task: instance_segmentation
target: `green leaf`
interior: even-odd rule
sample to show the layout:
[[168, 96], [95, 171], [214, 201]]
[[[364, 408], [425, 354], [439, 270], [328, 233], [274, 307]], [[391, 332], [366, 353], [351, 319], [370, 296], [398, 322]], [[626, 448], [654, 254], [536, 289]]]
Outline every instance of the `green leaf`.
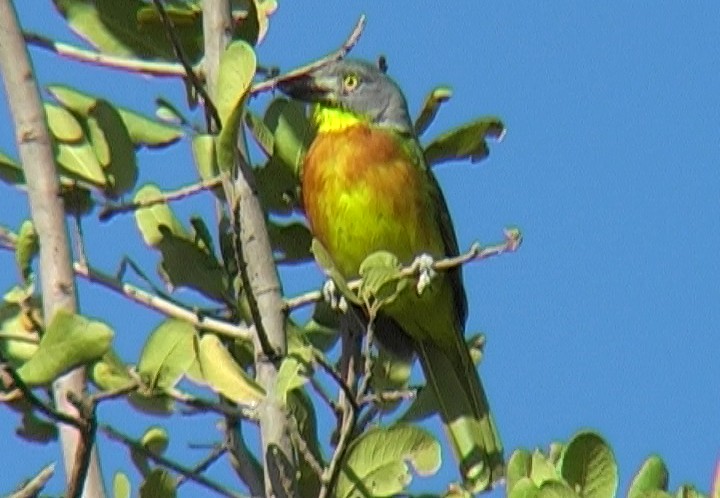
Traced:
[[265, 165], [254, 170], [259, 195], [263, 208], [273, 214], [282, 215], [289, 215], [299, 208], [299, 186], [298, 179], [295, 175], [281, 160], [274, 155]]
[[541, 451], [536, 449], [531, 456], [531, 466], [530, 477], [537, 486], [539, 487], [547, 481], [555, 480], [559, 477], [554, 465], [547, 458]]
[[25, 182], [21, 166], [14, 160], [8, 156], [0, 152], [0, 180], [10, 185], [24, 184]]
[[402, 266], [395, 255], [386, 251], [379, 251], [367, 256], [360, 266], [359, 273], [362, 278], [362, 283], [359, 293], [360, 297], [371, 312], [376, 311], [382, 306], [393, 302], [407, 286], [408, 280], [400, 276], [399, 272]]
[[529, 451], [522, 449], [517, 449], [512, 454], [507, 464], [507, 490], [512, 493], [513, 489], [522, 479], [530, 477], [532, 468], [532, 456]]
[[311, 260], [310, 248], [312, 243], [313, 238], [308, 228], [303, 224], [298, 222], [294, 222], [287, 224], [281, 224], [270, 221], [268, 224], [268, 231], [272, 247], [278, 263], [291, 264], [306, 262]]
[[107, 325], [98, 321], [92, 321], [86, 318], [61, 309], [56, 312], [40, 342], [39, 347], [35, 355], [18, 369], [18, 373], [22, 378], [24, 382], [31, 386], [48, 384], [61, 375], [77, 366], [89, 363], [100, 358], [108, 351], [113, 337], [113, 332]]
[[301, 387], [306, 383], [313, 372], [312, 364], [313, 358], [313, 350], [311, 346], [305, 343], [296, 336], [290, 336], [288, 339], [288, 345], [289, 351], [287, 356], [282, 360], [276, 381], [276, 392], [280, 399], [285, 403], [289, 392]]
[[684, 484], [679, 487], [676, 493], [675, 498], [706, 498], [706, 495], [700, 492], [692, 485], [688, 484]]
[[539, 491], [539, 489], [530, 477], [522, 477], [514, 483], [512, 487], [508, 486], [508, 498], [535, 498]]
[[436, 116], [441, 105], [449, 100], [452, 96], [452, 90], [447, 87], [437, 87], [428, 94], [423, 104], [421, 111], [414, 124], [415, 133], [418, 137], [422, 135], [430, 125]]
[[496, 117], [485, 117], [452, 130], [443, 134], [435, 139], [425, 148], [424, 155], [428, 165], [434, 165], [442, 162], [454, 160], [467, 159], [474, 163], [488, 157], [489, 151], [486, 141], [487, 138], [500, 139], [505, 132], [504, 124]]
[[[377, 356], [372, 363], [372, 367], [370, 381], [373, 392], [379, 395], [385, 392], [391, 392], [404, 390], [408, 388], [414, 358], [399, 358], [389, 352], [384, 348], [380, 346]], [[400, 403], [399, 399], [392, 401], [380, 401], [375, 403], [383, 410], [388, 411], [397, 408]]]
[[222, 125], [222, 129], [218, 138], [218, 146], [217, 150], [218, 162], [221, 171], [231, 171], [233, 164], [233, 160], [236, 147], [238, 130], [244, 110], [244, 103], [249, 91], [251, 83], [256, 71], [256, 58], [255, 53], [251, 46], [242, 40], [238, 40], [229, 44], [221, 58], [219, 72], [216, 105]]
[[157, 108], [156, 106], [155, 116], [162, 122], [176, 126], [188, 124], [188, 121], [179, 109], [170, 102], [162, 97], [159, 97], [155, 100]]
[[658, 490], [667, 491], [669, 476], [668, 470], [662, 459], [656, 455], [652, 455], [644, 462], [631, 482], [628, 492], [628, 498], [645, 498], [645, 494], [649, 491], [654, 490]]
[[298, 178], [303, 159], [314, 137], [314, 130], [306, 115], [305, 105], [300, 102], [283, 98], [276, 98], [269, 106], [263, 119], [274, 139], [273, 157], [279, 159], [284, 166], [294, 178]]
[[[62, 107], [47, 103], [45, 105], [49, 130], [56, 140], [55, 147], [55, 159], [64, 172], [79, 179], [101, 186], [106, 184], [106, 177], [92, 146], [83, 132], [80, 124], [72, 114]], [[65, 140], [71, 138], [73, 140]], [[78, 135], [77, 130], [80, 130]]]
[[[12, 366], [17, 367], [29, 360], [38, 351], [38, 335], [28, 313], [37, 308], [38, 302], [26, 301], [22, 304], [11, 302], [6, 299], [0, 305], [0, 333], [18, 336], [18, 339], [10, 339], [6, 338], [0, 339], [0, 351], [2, 355]], [[26, 341], [19, 338], [26, 338]]]
[[137, 368], [138, 372], [150, 389], [163, 391], [174, 387], [196, 358], [194, 343], [196, 332], [193, 326], [184, 321], [175, 319], [167, 319], [162, 323], [151, 333], [146, 342], [141, 353]]
[[120, 115], [114, 107], [104, 100], [98, 100], [88, 114], [88, 127], [90, 131], [90, 139], [99, 161], [110, 181], [110, 193], [112, 197], [117, 197], [132, 190], [138, 178], [138, 171], [133, 143]]
[[32, 408], [28, 406], [28, 410], [23, 413], [21, 424], [15, 431], [18, 436], [29, 442], [44, 444], [51, 442], [56, 441], [58, 437], [58, 433], [57, 426], [38, 417], [32, 412]]
[[[298, 460], [298, 480], [300, 496], [313, 497], [318, 495], [321, 483], [320, 478], [313, 469], [309, 461], [310, 455], [322, 466], [323, 460], [317, 433], [317, 421], [313, 403], [311, 399], [303, 389], [296, 389], [289, 392], [287, 398], [287, 410], [293, 418], [299, 435], [305, 448], [297, 450]], [[294, 441], [296, 447], [298, 442]]]
[[114, 474], [113, 481], [113, 498], [131, 498], [131, 486], [130, 481], [126, 474], [118, 471]]
[[245, 123], [259, 147], [268, 157], [272, 156], [274, 145], [274, 138], [272, 133], [260, 117], [251, 111], [248, 110], [245, 114]]
[[255, 407], [265, 396], [264, 390], [249, 377], [233, 358], [217, 337], [212, 334], [205, 334], [199, 342], [199, 362], [202, 375], [210, 388], [239, 404], [251, 407]]
[[349, 287], [347, 282], [342, 274], [337, 270], [331, 257], [320, 241], [314, 238], [311, 244], [311, 251], [318, 265], [323, 269], [325, 273], [334, 283], [338, 290], [346, 299], [355, 304], [362, 304], [362, 302], [354, 292]]
[[32, 270], [32, 262], [39, 251], [39, 244], [38, 237], [33, 224], [32, 220], [27, 220], [22, 223], [16, 241], [15, 255], [16, 263], [24, 281], [30, 277]]
[[[183, 227], [166, 204], [155, 204], [155, 205], [138, 209], [134, 212], [136, 221], [146, 243], [158, 249], [162, 253], [161, 274], [171, 288], [186, 287], [194, 289], [211, 299], [225, 303], [229, 298], [224, 270], [201, 237], [192, 237]], [[142, 202], [162, 197], [160, 190], [155, 185], [145, 185], [136, 193], [135, 202]]]
[[141, 485], [140, 487], [139, 494], [140, 498], [174, 498], [176, 495], [176, 482], [169, 472], [163, 469], [155, 468], [149, 474]]
[[[136, 146], [161, 147], [174, 143], [183, 136], [182, 130], [176, 126], [156, 121], [123, 107], [114, 106], [125, 126], [132, 142]], [[47, 90], [54, 98], [64, 106], [79, 115], [87, 117], [96, 104], [98, 98], [78, 91], [72, 88], [62, 85], [50, 85]]]
[[[143, 13], [148, 8], [148, 4], [141, 0], [125, 0], [121, 2], [114, 0], [53, 0], [56, 8], [67, 21], [73, 31], [104, 53], [129, 57], [134, 56], [144, 59], [162, 59], [176, 63], [176, 56], [168, 39], [166, 31], [161, 23], [151, 23]], [[176, 24], [173, 29], [181, 43], [184, 52], [191, 61], [196, 61], [202, 54], [202, 19], [200, 15], [195, 15], [191, 23], [185, 22]], [[179, 2], [175, 2], [171, 10], [178, 19], [177, 11], [182, 9]], [[189, 12], [191, 17], [193, 11], [191, 7], [186, 7]]]
[[548, 480], [541, 485], [536, 495], [536, 498], [579, 498], [582, 496], [586, 496], [575, 492], [563, 482], [558, 480]]
[[618, 485], [618, 469], [612, 451], [602, 438], [598, 434], [591, 432], [580, 432], [574, 436], [565, 448], [560, 465], [561, 474], [570, 486], [585, 498], [613, 498]]
[[315, 347], [323, 351], [327, 351], [335, 345], [339, 337], [339, 321], [337, 311], [333, 310], [327, 302], [322, 301], [315, 304], [315, 306], [312, 317], [296, 332], [304, 337], [310, 343]]
[[417, 474], [426, 476], [436, 473], [441, 464], [440, 445], [433, 435], [423, 429], [407, 424], [398, 424], [389, 428], [381, 427], [371, 428], [352, 443], [348, 449], [348, 456], [342, 464], [337, 484], [337, 497], [344, 498], [363, 496], [390, 496], [404, 490], [410, 482], [412, 478], [408, 464], [412, 465]]
[[63, 107], [45, 102], [44, 105], [49, 128], [54, 138], [60, 142], [67, 143], [76, 143], [81, 142], [84, 138], [84, 133], [82, 127], [75, 117], [67, 110]]
[[146, 450], [155, 455], [161, 455], [166, 451], [169, 444], [169, 438], [165, 429], [159, 426], [153, 426], [146, 431], [140, 439], [140, 443]]
[[213, 179], [219, 175], [219, 169], [217, 164], [215, 146], [215, 137], [208, 134], [198, 134], [193, 137], [191, 142], [193, 155], [196, 167], [200, 178], [205, 181]]
[[89, 372], [92, 380], [100, 390], [110, 390], [122, 388], [128, 385], [134, 381], [128, 370], [128, 368], [112, 349], [110, 350], [98, 361], [94, 363]]

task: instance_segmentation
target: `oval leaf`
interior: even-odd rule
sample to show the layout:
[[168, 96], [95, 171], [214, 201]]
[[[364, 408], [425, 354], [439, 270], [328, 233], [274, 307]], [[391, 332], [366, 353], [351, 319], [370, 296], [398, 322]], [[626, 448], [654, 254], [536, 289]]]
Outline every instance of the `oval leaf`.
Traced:
[[82, 140], [84, 136], [83, 130], [80, 124], [74, 116], [67, 110], [63, 107], [48, 103], [44, 103], [45, 110], [49, 129], [55, 139], [61, 142], [70, 143], [76, 143]]
[[131, 498], [131, 485], [129, 479], [125, 473], [120, 472], [116, 472], [113, 479], [113, 498]]
[[669, 476], [668, 470], [662, 459], [656, 455], [652, 455], [643, 464], [633, 479], [628, 492], [628, 498], [643, 498], [648, 491], [655, 490], [667, 491]]
[[423, 134], [433, 121], [441, 105], [449, 100], [452, 95], [452, 90], [447, 87], [439, 87], [432, 90], [425, 99], [422, 109], [414, 124], [415, 133], [418, 137]]
[[501, 139], [505, 132], [505, 126], [500, 119], [493, 117], [487, 117], [467, 124], [443, 134], [432, 141], [425, 149], [424, 153], [428, 166], [451, 160], [469, 159], [473, 163], [484, 159], [489, 153], [486, 138]]
[[249, 377], [233, 358], [217, 337], [212, 334], [205, 334], [199, 342], [199, 358], [200, 368], [203, 377], [211, 389], [242, 405], [254, 407], [265, 397], [265, 391]]
[[166, 450], [169, 444], [169, 440], [167, 432], [161, 427], [157, 426], [153, 426], [145, 432], [140, 440], [141, 445], [154, 455], [162, 455]]
[[174, 477], [170, 475], [168, 471], [158, 468], [154, 468], [148, 475], [140, 487], [139, 494], [140, 498], [174, 498], [176, 495], [176, 482]]
[[56, 312], [40, 342], [38, 350], [32, 358], [18, 369], [18, 373], [28, 385], [45, 385], [73, 368], [96, 360], [103, 356], [109, 349], [113, 336], [112, 330], [102, 322], [90, 320], [84, 317], [61, 309]]
[[33, 258], [38, 254], [39, 248], [39, 244], [38, 237], [33, 224], [31, 220], [25, 220], [22, 224], [18, 233], [15, 250], [15, 256], [17, 265], [24, 280], [29, 278], [32, 270], [31, 266]]
[[516, 484], [522, 479], [530, 477], [532, 466], [532, 456], [529, 451], [522, 449], [518, 449], [513, 452], [507, 464], [507, 488], [509, 492], [512, 492]]
[[423, 429], [407, 424], [398, 424], [390, 428], [378, 427], [369, 430], [352, 443], [348, 450], [348, 456], [342, 465], [337, 484], [337, 497], [348, 498], [352, 496], [390, 496], [404, 490], [412, 479], [408, 463], [412, 465], [418, 475], [432, 475], [439, 469], [441, 461], [440, 445], [433, 435]]
[[598, 434], [591, 432], [581, 432], [573, 437], [565, 448], [560, 465], [561, 475], [573, 489], [586, 498], [613, 498], [618, 485], [618, 469], [612, 451], [602, 438]]
[[581, 495], [572, 490], [567, 484], [558, 480], [548, 480], [540, 487], [536, 495], [536, 498], [580, 498]]
[[193, 326], [183, 320], [167, 319], [151, 333], [146, 342], [141, 353], [137, 368], [143, 379], [151, 389], [166, 390], [174, 387], [182, 376], [195, 360], [196, 356], [194, 346], [195, 330]]

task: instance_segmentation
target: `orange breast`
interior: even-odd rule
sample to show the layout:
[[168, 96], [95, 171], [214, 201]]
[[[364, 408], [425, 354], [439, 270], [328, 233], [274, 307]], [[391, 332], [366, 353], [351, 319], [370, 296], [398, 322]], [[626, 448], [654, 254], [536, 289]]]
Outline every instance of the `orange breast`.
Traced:
[[313, 233], [329, 252], [341, 272], [348, 276], [356, 275], [361, 262], [372, 252], [384, 249], [395, 254], [405, 263], [424, 251], [439, 256], [444, 252], [442, 239], [436, 223], [435, 208], [428, 190], [426, 172], [414, 163], [416, 159], [401, 145], [400, 138], [390, 131], [358, 125], [341, 131], [319, 134], [312, 144], [304, 162], [302, 179], [303, 205]]

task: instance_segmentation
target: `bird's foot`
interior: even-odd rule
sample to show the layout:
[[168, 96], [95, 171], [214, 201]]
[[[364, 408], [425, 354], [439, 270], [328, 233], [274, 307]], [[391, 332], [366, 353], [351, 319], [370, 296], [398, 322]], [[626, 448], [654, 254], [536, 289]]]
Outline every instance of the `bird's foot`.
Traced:
[[337, 286], [333, 280], [329, 279], [323, 284], [322, 291], [323, 299], [328, 303], [333, 310], [338, 310], [344, 313], [348, 310], [348, 304], [346, 299], [338, 290]]
[[435, 260], [430, 254], [421, 254], [415, 258], [412, 264], [412, 269], [413, 267], [418, 276], [416, 287], [417, 293], [420, 294], [429, 286], [436, 273], [433, 267]]

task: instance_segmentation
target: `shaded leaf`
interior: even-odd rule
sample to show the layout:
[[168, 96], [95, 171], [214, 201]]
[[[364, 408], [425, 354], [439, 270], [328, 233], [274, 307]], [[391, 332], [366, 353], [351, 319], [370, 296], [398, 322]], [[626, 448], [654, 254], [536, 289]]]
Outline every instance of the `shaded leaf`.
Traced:
[[217, 147], [218, 164], [221, 171], [231, 171], [237, 140], [238, 130], [244, 110], [244, 102], [256, 71], [256, 56], [251, 46], [242, 40], [238, 40], [229, 44], [221, 58], [219, 72], [216, 105], [222, 124], [222, 129], [219, 135]]
[[[183, 134], [182, 130], [176, 126], [162, 123], [120, 106], [113, 106], [119, 115], [128, 131], [132, 143], [136, 146], [161, 147], [173, 143], [181, 138]], [[99, 99], [64, 85], [51, 85], [46, 88], [50, 94], [67, 108], [80, 115], [87, 117]]]
[[382, 306], [393, 302], [407, 286], [408, 280], [399, 276], [399, 272], [402, 266], [395, 255], [386, 251], [379, 251], [367, 256], [360, 266], [359, 273], [362, 278], [362, 282], [359, 293], [360, 297], [366, 304], [369, 310], [377, 310]]
[[669, 476], [668, 470], [662, 459], [656, 455], [652, 455], [642, 465], [633, 479], [628, 490], [628, 498], [644, 498], [647, 492], [653, 490], [658, 490], [667, 491]]
[[508, 498], [535, 498], [538, 493], [539, 489], [530, 477], [522, 477], [517, 480], [513, 486], [508, 488], [509, 489]]
[[270, 221], [268, 224], [268, 231], [272, 247], [278, 263], [301, 263], [306, 262], [312, 259], [310, 249], [313, 238], [308, 228], [303, 224], [298, 222], [294, 222], [287, 224], [280, 224]]
[[454, 129], [441, 135], [432, 141], [425, 148], [424, 154], [428, 166], [451, 160], [469, 159], [473, 163], [482, 160], [490, 153], [486, 141], [487, 137], [498, 139], [502, 137], [505, 131], [504, 124], [496, 117], [486, 117]]
[[92, 321], [86, 318], [61, 309], [56, 312], [40, 342], [37, 352], [24, 364], [18, 369], [18, 373], [27, 385], [43, 385], [49, 383], [59, 376], [77, 366], [91, 362], [99, 358], [107, 352], [113, 337], [113, 332], [107, 325], [98, 321]]
[[119, 113], [106, 100], [97, 100], [88, 115], [88, 127], [90, 131], [91, 142], [110, 182], [110, 192], [112, 196], [117, 197], [133, 189], [138, 177], [138, 171], [133, 143]]
[[312, 364], [313, 358], [313, 351], [311, 346], [305, 343], [296, 336], [290, 336], [288, 339], [288, 354], [282, 361], [278, 373], [276, 381], [276, 392], [280, 399], [285, 402], [289, 392], [301, 387], [306, 383], [313, 372]]
[[167, 319], [151, 332], [142, 350], [138, 364], [137, 369], [143, 380], [152, 390], [156, 389], [161, 391], [173, 388], [196, 358], [193, 342], [196, 335], [194, 327], [185, 321], [174, 319]]
[[418, 137], [423, 134], [430, 125], [436, 116], [441, 105], [449, 100], [452, 96], [452, 90], [447, 87], [437, 87], [430, 92], [426, 97], [420, 113], [415, 121], [414, 125], [415, 135]]
[[300, 334], [310, 343], [315, 347], [323, 351], [327, 351], [335, 345], [339, 337], [339, 321], [337, 311], [333, 310], [327, 302], [322, 301], [315, 304], [313, 315], [296, 333]]
[[433, 435], [422, 429], [406, 424], [398, 424], [389, 428], [381, 427], [371, 428], [352, 443], [348, 449], [348, 456], [342, 464], [337, 484], [337, 497], [342, 498], [361, 496], [390, 496], [403, 490], [410, 482], [412, 478], [408, 464], [412, 464], [414, 471], [420, 475], [431, 475], [438, 471], [441, 462], [440, 453], [440, 445]]
[[280, 160], [274, 155], [265, 165], [254, 170], [259, 195], [263, 208], [273, 214], [285, 215], [292, 214], [294, 210], [298, 209], [300, 204], [299, 195], [299, 184], [297, 178], [294, 173]]
[[679, 487], [675, 495], [675, 498], [706, 498], [706, 496], [695, 488], [693, 485], [688, 484], [684, 484]]
[[612, 451], [602, 438], [598, 434], [591, 432], [580, 432], [574, 436], [565, 448], [560, 465], [561, 475], [573, 489], [586, 498], [610, 498], [614, 497], [618, 484], [618, 469]]
[[245, 123], [259, 147], [269, 158], [272, 155], [274, 147], [274, 138], [272, 133], [260, 117], [251, 111], [248, 110], [245, 114]]
[[308, 452], [322, 467], [323, 460], [317, 433], [317, 422], [314, 407], [311, 399], [303, 389], [296, 389], [289, 392], [287, 396], [287, 408], [295, 423], [299, 435], [302, 439], [305, 448], [297, 451], [299, 462], [298, 482], [300, 495], [310, 497], [318, 496], [321, 482], [319, 477], [310, 464]]
[[176, 495], [176, 482], [169, 472], [160, 468], [154, 468], [149, 474], [141, 485], [140, 487], [139, 494], [140, 498], [174, 498]]
[[580, 498], [580, 496], [586, 496], [577, 493], [571, 489], [568, 485], [561, 481], [557, 480], [548, 480], [541, 485], [536, 495], [537, 498]]
[[[71, 29], [102, 52], [120, 56], [135, 56], [148, 59], [163, 59], [173, 62], [177, 60], [167, 36], [166, 31], [160, 22], [153, 24], [147, 21], [147, 16], [141, 14], [149, 5], [141, 0], [125, 0], [121, 3], [114, 0], [53, 0], [56, 8], [67, 21]], [[202, 54], [202, 17], [196, 16], [193, 24], [180, 23], [174, 29], [186, 55], [192, 61], [196, 61]], [[174, 2], [174, 10], [179, 9], [182, 4]]]
[[304, 156], [314, 137], [314, 130], [306, 115], [305, 105], [300, 102], [283, 98], [276, 98], [269, 106], [263, 119], [274, 138], [273, 157], [278, 158], [294, 177], [298, 179]]
[[200, 369], [208, 387], [239, 404], [251, 407], [255, 407], [265, 396], [264, 390], [249, 377], [233, 358], [217, 337], [212, 334], [206, 334], [199, 340], [199, 357]]
[[32, 270], [32, 262], [39, 251], [39, 241], [32, 220], [25, 220], [22, 224], [19, 230], [16, 242], [15, 255], [16, 263], [23, 279], [26, 280], [30, 277]]
[[11, 185], [24, 184], [25, 181], [21, 166], [14, 160], [8, 156], [0, 152], [0, 180]]

